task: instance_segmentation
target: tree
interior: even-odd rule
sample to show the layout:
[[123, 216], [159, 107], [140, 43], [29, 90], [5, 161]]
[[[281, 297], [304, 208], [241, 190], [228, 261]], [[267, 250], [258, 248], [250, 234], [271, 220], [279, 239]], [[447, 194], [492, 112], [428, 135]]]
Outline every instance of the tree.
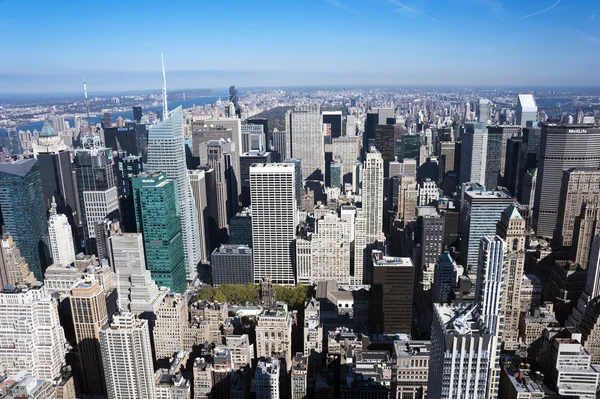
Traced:
[[221, 303], [222, 302], [229, 302], [227, 296], [219, 289], [217, 289], [214, 295], [213, 301]]

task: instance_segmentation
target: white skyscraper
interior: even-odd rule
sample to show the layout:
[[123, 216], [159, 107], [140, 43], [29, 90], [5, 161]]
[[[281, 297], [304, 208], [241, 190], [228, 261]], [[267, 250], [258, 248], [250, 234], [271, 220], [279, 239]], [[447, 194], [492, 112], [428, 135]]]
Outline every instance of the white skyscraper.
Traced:
[[516, 124], [522, 127], [526, 127], [527, 121], [537, 121], [537, 114], [538, 108], [534, 96], [531, 94], [518, 94], [518, 103], [516, 115]]
[[72, 264], [75, 260], [75, 251], [71, 228], [66, 215], [58, 214], [51, 214], [48, 223], [49, 234], [53, 260], [54, 264], [64, 266]]
[[252, 231], [254, 274], [255, 282], [260, 282], [265, 277], [270, 277], [275, 284], [295, 284], [294, 274], [295, 258], [294, 244], [296, 227], [298, 223], [298, 216], [295, 192], [295, 168], [293, 163], [283, 163], [281, 164], [255, 164], [250, 167], [250, 189], [252, 208]]
[[487, 151], [488, 133], [486, 124], [482, 122], [476, 122], [472, 123], [467, 123], [465, 132], [462, 137], [460, 172], [460, 183], [469, 182], [474, 183], [478, 183], [485, 186], [485, 182], [487, 155]]
[[484, 326], [476, 306], [467, 307], [463, 304], [434, 304], [434, 319], [432, 324], [431, 349], [427, 395], [428, 399], [487, 399], [487, 387], [489, 371], [489, 352], [492, 336]]
[[479, 122], [487, 124], [487, 123], [490, 118], [490, 100], [486, 99], [480, 99], [479, 101], [478, 114], [478, 120]]
[[502, 341], [503, 323], [502, 313], [505, 288], [506, 262], [506, 243], [498, 236], [485, 236], [481, 238], [478, 274], [475, 298], [475, 302], [479, 309], [483, 325], [491, 335], [489, 354], [490, 369], [487, 398], [492, 399], [498, 396], [500, 377], [500, 368], [499, 359]]
[[381, 153], [372, 148], [366, 155], [366, 159], [363, 169], [363, 176], [361, 196], [362, 198], [362, 207], [357, 210], [355, 233], [355, 265], [354, 270], [353, 283], [358, 285], [370, 282], [371, 274], [367, 267], [370, 263], [365, 255], [369, 253], [368, 247], [377, 242], [383, 243], [385, 239], [382, 229], [383, 225], [383, 187], [384, 165]]
[[182, 108], [178, 107], [174, 110], [162, 121], [150, 127], [148, 135], [148, 162], [147, 169], [151, 171], [161, 171], [166, 173], [168, 178], [176, 180], [177, 184], [180, 216], [181, 220], [183, 241], [187, 275], [187, 280], [194, 280], [197, 276], [197, 267], [201, 259], [201, 249], [197, 209], [195, 205], [186, 164]]
[[126, 313], [114, 316], [112, 324], [104, 326], [99, 332], [102, 357], [106, 380], [106, 386], [109, 399], [155, 399], [156, 395], [154, 383], [154, 374], [151, 344], [147, 320], [137, 318], [131, 313]]
[[40, 284], [27, 289], [21, 288], [4, 289], [0, 293], [0, 365], [8, 375], [24, 371], [38, 379], [53, 380], [61, 375], [61, 367], [65, 364], [66, 346], [67, 342], [59, 318], [57, 303], [47, 292], [44, 286]]
[[109, 239], [109, 252], [110, 262], [114, 272], [115, 284], [117, 286], [118, 300], [118, 304], [122, 311], [130, 311], [134, 313], [156, 312], [166, 292], [161, 291], [151, 277], [150, 271], [146, 269], [145, 256], [142, 233], [124, 233], [111, 236]]
[[298, 158], [302, 160], [302, 175], [304, 180], [324, 180], [325, 171], [324, 148], [324, 141], [322, 129], [322, 120], [320, 112], [320, 107], [317, 105], [306, 105], [302, 106], [297, 106], [286, 114], [286, 129], [290, 136], [291, 142], [291, 158]]

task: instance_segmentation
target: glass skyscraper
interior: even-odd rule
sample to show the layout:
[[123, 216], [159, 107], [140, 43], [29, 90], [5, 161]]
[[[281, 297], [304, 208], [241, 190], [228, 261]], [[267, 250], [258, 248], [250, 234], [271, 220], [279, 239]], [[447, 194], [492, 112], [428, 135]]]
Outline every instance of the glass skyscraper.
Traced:
[[132, 179], [137, 231], [143, 234], [147, 266], [158, 286], [166, 286], [176, 292], [183, 293], [186, 289], [186, 272], [179, 206], [177, 198], [177, 182], [172, 179], [168, 179], [165, 173], [158, 173], [151, 174], [143, 173]]
[[44, 270], [51, 262], [47, 219], [39, 168], [36, 159], [29, 159], [6, 163], [0, 163], [0, 206], [2, 213], [3, 233], [10, 233], [21, 253], [38, 280], [42, 281]]
[[201, 245], [198, 227], [198, 216], [194, 201], [186, 163], [182, 107], [178, 107], [170, 113], [168, 117], [159, 123], [151, 126], [148, 138], [148, 156], [147, 171], [161, 171], [166, 173], [168, 178], [177, 180], [177, 195], [179, 206], [178, 216], [180, 217], [186, 268], [188, 280], [194, 280], [197, 275], [197, 268], [201, 258]]

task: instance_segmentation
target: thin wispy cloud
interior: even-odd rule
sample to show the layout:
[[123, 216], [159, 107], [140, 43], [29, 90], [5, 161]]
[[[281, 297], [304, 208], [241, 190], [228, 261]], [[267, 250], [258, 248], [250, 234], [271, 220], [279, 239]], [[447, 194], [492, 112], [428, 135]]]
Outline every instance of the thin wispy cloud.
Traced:
[[556, 2], [547, 8], [530, 14], [526, 15], [516, 19], [515, 22], [518, 21], [535, 16], [546, 12], [554, 8], [561, 3], [561, 0], [557, 0]]
[[595, 14], [591, 14], [589, 17], [590, 21], [594, 21], [596, 20], [596, 16]]
[[351, 7], [349, 5], [338, 0], [323, 0], [328, 3], [337, 9], [346, 12], [359, 16], [361, 16], [360, 12], [359, 12]]
[[420, 10], [413, 7], [407, 5], [397, 0], [387, 0], [387, 2], [397, 7], [394, 10], [396, 13], [403, 14], [407, 13], [421, 16], [429, 19], [435, 22], [440, 22], [439, 20], [425, 13]]

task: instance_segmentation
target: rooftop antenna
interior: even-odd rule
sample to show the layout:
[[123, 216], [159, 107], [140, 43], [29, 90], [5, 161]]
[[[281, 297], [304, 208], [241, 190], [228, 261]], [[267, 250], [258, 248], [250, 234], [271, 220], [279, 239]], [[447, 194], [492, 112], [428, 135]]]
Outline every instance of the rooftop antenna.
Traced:
[[162, 69], [163, 79], [162, 93], [163, 99], [163, 120], [167, 119], [168, 115], [167, 95], [166, 82], [166, 76], [164, 62], [164, 57], [162, 52], [161, 54]]
[[83, 76], [84, 91], [85, 99], [86, 111], [88, 126], [88, 134], [92, 135], [91, 134], [91, 123], [89, 109], [89, 105], [87, 92], [87, 88], [86, 83], [85, 76]]

